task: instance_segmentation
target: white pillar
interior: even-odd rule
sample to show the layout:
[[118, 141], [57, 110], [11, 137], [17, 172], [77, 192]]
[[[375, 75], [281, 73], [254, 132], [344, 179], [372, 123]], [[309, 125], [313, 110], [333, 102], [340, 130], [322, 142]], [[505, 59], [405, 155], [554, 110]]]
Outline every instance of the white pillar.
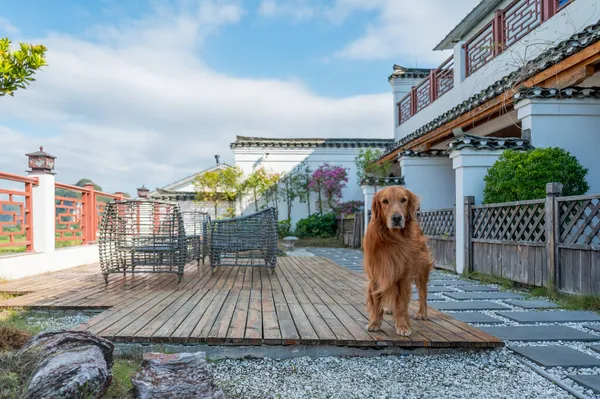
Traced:
[[600, 101], [596, 99], [526, 99], [518, 102], [515, 106], [518, 116], [521, 121], [523, 130], [530, 129], [531, 143], [535, 148], [552, 147], [557, 147], [565, 149], [578, 159], [582, 166], [588, 169], [586, 179], [590, 187], [589, 193], [600, 193], [600, 170], [597, 166], [598, 162], [598, 148], [600, 148]]
[[504, 150], [477, 150], [469, 148], [452, 151], [450, 155], [455, 173], [456, 228], [456, 272], [461, 275], [465, 268], [464, 245], [465, 245], [464, 206], [464, 196], [475, 196], [475, 204], [480, 204], [483, 198], [484, 180], [488, 170], [496, 161]]
[[364, 196], [364, 213], [365, 233], [367, 228], [369, 220], [368, 213], [371, 209], [373, 197], [375, 193], [375, 188], [374, 186], [364, 185], [365, 186], [361, 186]]
[[405, 187], [415, 193], [421, 200], [421, 210], [429, 210], [447, 208], [453, 208], [455, 200], [455, 174], [452, 165], [452, 160], [446, 156], [434, 156], [424, 157], [402, 155], [399, 159], [400, 166], [403, 178], [405, 183]]
[[453, 49], [454, 69], [454, 88], [460, 87], [460, 86], [466, 77], [466, 53], [464, 47], [465, 41], [460, 41], [456, 43]]
[[34, 251], [50, 254], [55, 250], [55, 228], [56, 224], [55, 203], [55, 176], [52, 174], [43, 174], [32, 172], [28, 172], [29, 176], [38, 177], [38, 186], [33, 186], [32, 195], [33, 230]]

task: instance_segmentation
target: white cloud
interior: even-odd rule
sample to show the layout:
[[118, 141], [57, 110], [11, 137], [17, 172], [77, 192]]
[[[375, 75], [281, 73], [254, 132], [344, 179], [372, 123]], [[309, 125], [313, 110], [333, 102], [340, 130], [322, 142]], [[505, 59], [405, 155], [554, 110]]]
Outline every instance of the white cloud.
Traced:
[[0, 17], [0, 35], [7, 34], [12, 36], [14, 35], [18, 35], [20, 32], [20, 30], [9, 22], [6, 18]]
[[280, 16], [290, 17], [294, 22], [298, 22], [310, 19], [321, 15], [326, 9], [323, 5], [315, 4], [314, 0], [261, 0], [258, 9], [258, 14], [265, 17], [282, 17]]
[[[41, 146], [57, 157], [57, 181], [72, 183], [83, 177], [91, 178], [108, 191], [132, 191], [142, 183], [151, 188], [167, 184], [212, 165], [214, 154], [220, 154], [224, 161], [233, 162], [229, 146], [237, 134], [277, 137], [392, 137], [391, 94], [369, 95], [337, 99], [318, 96], [298, 82], [270, 79], [251, 79], [240, 76], [229, 76], [209, 68], [195, 54], [206, 38], [221, 26], [239, 21], [243, 14], [237, 3], [205, 2], [197, 9], [158, 9], [156, 15], [121, 26], [96, 28], [89, 31], [90, 41], [57, 33], [27, 41], [44, 43], [48, 48], [48, 66], [36, 75], [37, 80], [27, 90], [17, 91], [14, 97], [0, 99], [0, 170], [22, 174], [26, 161], [23, 154]], [[28, 130], [34, 125], [35, 134], [22, 129], [26, 123]], [[18, 121], [10, 125], [2, 120]], [[99, 34], [106, 35], [99, 43]]]

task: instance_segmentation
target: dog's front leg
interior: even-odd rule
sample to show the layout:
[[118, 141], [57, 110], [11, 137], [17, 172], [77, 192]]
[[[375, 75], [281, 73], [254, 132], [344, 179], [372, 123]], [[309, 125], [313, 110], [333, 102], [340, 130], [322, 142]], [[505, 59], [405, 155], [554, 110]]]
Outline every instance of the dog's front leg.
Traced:
[[399, 282], [397, 287], [398, 291], [398, 294], [396, 298], [395, 315], [396, 323], [396, 334], [407, 337], [411, 335], [411, 330], [410, 326], [408, 308], [411, 297], [411, 290], [412, 282], [406, 278]]
[[367, 326], [367, 331], [377, 331], [381, 330], [381, 325], [383, 317], [383, 310], [381, 304], [381, 294], [374, 294], [375, 288], [373, 283], [369, 283], [368, 287], [367, 302], [367, 309], [370, 315], [369, 322]]

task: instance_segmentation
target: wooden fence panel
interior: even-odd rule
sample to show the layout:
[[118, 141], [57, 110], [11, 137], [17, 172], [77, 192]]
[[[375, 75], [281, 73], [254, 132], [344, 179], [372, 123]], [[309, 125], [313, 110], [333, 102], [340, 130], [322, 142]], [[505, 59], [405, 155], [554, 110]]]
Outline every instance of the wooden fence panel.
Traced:
[[419, 212], [418, 217], [421, 228], [423, 232], [428, 238], [428, 244], [437, 267], [452, 271], [456, 271], [456, 255], [455, 232], [456, 221], [455, 220], [455, 211], [452, 207], [446, 209], [442, 209]]

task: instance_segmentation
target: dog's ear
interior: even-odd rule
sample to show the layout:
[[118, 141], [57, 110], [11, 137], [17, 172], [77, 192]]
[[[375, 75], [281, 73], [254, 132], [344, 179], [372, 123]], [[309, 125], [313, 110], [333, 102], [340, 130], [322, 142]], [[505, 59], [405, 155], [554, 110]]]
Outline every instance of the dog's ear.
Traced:
[[420, 198], [412, 192], [410, 190], [408, 193], [408, 212], [412, 220], [416, 220], [417, 218], [417, 212], [419, 211], [420, 207]]
[[380, 220], [380, 217], [382, 213], [382, 210], [380, 200], [380, 192], [378, 192], [373, 196], [371, 210], [372, 211], [371, 220]]

